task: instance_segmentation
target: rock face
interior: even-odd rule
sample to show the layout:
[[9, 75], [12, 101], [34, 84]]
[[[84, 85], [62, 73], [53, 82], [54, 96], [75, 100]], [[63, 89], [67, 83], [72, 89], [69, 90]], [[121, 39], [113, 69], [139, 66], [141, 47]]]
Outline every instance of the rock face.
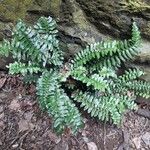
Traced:
[[[51, 16], [55, 18], [58, 24], [60, 32], [60, 38], [62, 42], [61, 46], [66, 51], [66, 57], [69, 57], [79, 50], [87, 44], [102, 40], [102, 39], [115, 38], [127, 38], [129, 37], [132, 21], [132, 20], [136, 21], [140, 28], [143, 39], [144, 39], [143, 46], [141, 49], [141, 54], [137, 57], [136, 62], [146, 65], [150, 62], [150, 2], [145, 0], [111, 0], [111, 4], [109, 0], [48, 0], [24, 0], [20, 1], [16, 0], [2, 0], [0, 3], [0, 41], [4, 38], [9, 38], [11, 29], [15, 23], [18, 18], [24, 19], [27, 23], [32, 24], [41, 16]], [[0, 65], [2, 60], [0, 59]], [[1, 65], [4, 66], [5, 64]]]
[[131, 25], [132, 20], [135, 20], [140, 28], [142, 33], [143, 37], [150, 39], [150, 4], [147, 0], [147, 2], [142, 0], [94, 0], [76, 0], [80, 5], [83, 10], [84, 10], [89, 21], [93, 23], [101, 32], [111, 34], [117, 37], [123, 36], [128, 33], [130, 25]]

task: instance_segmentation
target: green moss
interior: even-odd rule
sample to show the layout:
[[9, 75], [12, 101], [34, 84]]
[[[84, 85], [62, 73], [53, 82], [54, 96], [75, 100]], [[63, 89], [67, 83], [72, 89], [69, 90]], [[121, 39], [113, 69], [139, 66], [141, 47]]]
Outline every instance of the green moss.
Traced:
[[20, 18], [24, 18], [26, 14], [26, 12], [29, 6], [32, 4], [33, 0], [5, 0], [1, 2], [0, 5], [0, 9], [1, 15], [4, 20], [8, 20], [15, 21], [19, 19]]
[[49, 12], [51, 12], [55, 17], [59, 17], [60, 15], [60, 8], [62, 1], [63, 0], [36, 0], [36, 3], [40, 6], [42, 10]]
[[60, 14], [60, 8], [62, 0], [51, 0], [50, 7], [51, 11], [53, 12], [56, 17], [58, 17]]
[[143, 11], [149, 9], [150, 9], [150, 5], [146, 4], [143, 0], [125, 0], [122, 2], [121, 3], [123, 6], [123, 8], [128, 10], [132, 12], [138, 12]]
[[144, 28], [141, 29], [146, 36], [149, 36], [150, 34], [150, 21], [148, 21]]

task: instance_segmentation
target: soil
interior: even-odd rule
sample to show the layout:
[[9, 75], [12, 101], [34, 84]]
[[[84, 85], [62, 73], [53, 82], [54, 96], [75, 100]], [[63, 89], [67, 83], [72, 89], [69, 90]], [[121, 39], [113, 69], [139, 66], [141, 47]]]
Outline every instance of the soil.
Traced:
[[[10, 76], [1, 72], [0, 75], [0, 150], [150, 150], [150, 119], [141, 115], [135, 112], [127, 112], [124, 116], [122, 124], [120, 128], [113, 125], [107, 123], [103, 123], [95, 119], [90, 118], [86, 113], [83, 116], [85, 124], [85, 127], [79, 131], [77, 135], [71, 135], [67, 132], [60, 136], [56, 135], [53, 129], [52, 118], [46, 113], [41, 110], [37, 102], [35, 86], [31, 84], [27, 85], [23, 84], [21, 77], [17, 76]], [[149, 112], [150, 111], [149, 106], [142, 106], [143, 108]]]

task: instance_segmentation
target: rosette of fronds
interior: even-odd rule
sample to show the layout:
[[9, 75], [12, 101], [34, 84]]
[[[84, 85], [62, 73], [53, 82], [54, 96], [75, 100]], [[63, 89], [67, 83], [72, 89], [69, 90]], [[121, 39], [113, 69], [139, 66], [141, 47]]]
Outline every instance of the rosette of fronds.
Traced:
[[96, 117], [103, 121], [110, 121], [117, 125], [120, 124], [122, 116], [127, 109], [136, 110], [138, 105], [133, 101], [139, 96], [146, 98], [150, 98], [150, 83], [143, 81], [137, 79], [145, 73], [137, 69], [128, 69], [120, 75], [116, 74], [122, 63], [133, 59], [138, 53], [138, 48], [140, 44], [140, 33], [135, 23], [132, 26], [132, 35], [131, 39], [120, 41], [103, 41], [96, 43], [90, 45], [76, 54], [72, 60], [66, 63], [63, 62], [63, 53], [59, 45], [59, 41], [56, 36], [58, 32], [56, 22], [50, 17], [41, 17], [34, 26], [27, 26], [21, 19], [17, 24], [13, 32], [13, 37], [11, 41], [4, 40], [0, 46], [0, 54], [7, 56], [12, 55], [15, 60], [15, 62], [8, 65], [9, 71], [12, 74], [17, 74], [19, 73], [25, 76], [25, 80], [30, 83], [32, 82], [36, 83], [37, 94], [40, 106], [43, 110], [48, 112], [49, 115], [53, 117], [54, 127], [58, 133], [62, 133], [67, 128], [71, 129], [72, 133], [76, 133], [82, 125], [82, 117], [74, 102], [77, 102], [86, 111], [91, 114], [92, 117]]

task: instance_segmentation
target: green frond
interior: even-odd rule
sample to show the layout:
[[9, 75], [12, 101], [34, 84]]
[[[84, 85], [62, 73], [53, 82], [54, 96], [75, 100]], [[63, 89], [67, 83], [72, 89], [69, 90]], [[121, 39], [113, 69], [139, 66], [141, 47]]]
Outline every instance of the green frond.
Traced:
[[138, 43], [136, 44], [134, 45], [139, 45], [141, 41], [141, 37], [139, 29], [136, 24], [136, 22], [133, 22], [132, 29], [132, 40], [131, 38], [132, 43]]
[[4, 39], [2, 43], [0, 43], [0, 55], [8, 57], [12, 49], [11, 50], [11, 45], [9, 41], [5, 39]]
[[54, 119], [54, 127], [58, 133], [59, 133], [63, 132], [66, 127], [68, 127], [73, 131], [71, 132], [76, 133], [77, 131], [82, 125], [81, 117], [79, 111], [69, 98], [60, 87], [59, 82], [58, 83], [59, 79], [58, 73], [51, 70], [50, 72], [43, 73], [43, 74], [39, 79], [37, 85], [37, 96], [38, 94], [40, 104], [43, 109], [47, 110], [47, 111]]
[[84, 83], [86, 83], [87, 86], [93, 86], [95, 90], [98, 90], [105, 91], [105, 90], [108, 86], [107, 80], [103, 79], [106, 77], [102, 76], [98, 75], [100, 74], [94, 74], [88, 77], [88, 75], [87, 75], [85, 67], [79, 66], [81, 67], [75, 68], [72, 72], [73, 79], [74, 77], [75, 79], [80, 81]]
[[144, 76], [144, 72], [138, 69], [129, 69], [128, 71], [124, 71], [126, 72], [121, 76], [119, 76], [117, 80], [119, 81], [117, 82], [126, 82], [134, 80], [142, 76], [143, 74]]
[[35, 42], [34, 37], [38, 36], [37, 35], [37, 34], [31, 27], [27, 27], [25, 23], [23, 21], [19, 20], [13, 33], [13, 38], [11, 42], [12, 47], [13, 49], [12, 53], [13, 57], [19, 61], [24, 60], [24, 61], [28, 60], [32, 60], [31, 61], [39, 63], [41, 61], [41, 57], [40, 52], [36, 47], [34, 44]]
[[56, 30], [57, 25], [55, 20], [53, 19], [51, 19], [53, 18], [49, 16], [48, 18], [44, 17], [40, 17], [37, 22], [34, 26], [34, 29], [37, 30], [38, 33], [43, 34], [51, 34], [55, 36], [58, 32], [57, 28]]
[[134, 80], [136, 81], [130, 81], [126, 83], [126, 87], [130, 90], [134, 91], [135, 95], [136, 95], [146, 98], [150, 98], [150, 83], [148, 83], [144, 81], [140, 81]]
[[63, 56], [63, 52], [62, 51], [59, 47], [59, 40], [57, 38], [58, 35], [56, 34], [58, 33], [56, 21], [50, 17], [46, 18], [47, 17], [41, 17], [34, 26], [34, 29], [38, 32], [40, 37], [37, 38], [37, 40], [35, 40], [35, 44], [38, 48], [39, 46], [40, 51], [42, 54], [42, 59], [46, 65], [47, 61], [49, 64], [53, 64], [57, 66], [57, 65], [60, 66], [62, 65]]
[[105, 78], [109, 78], [109, 77], [113, 78], [117, 78], [117, 74], [116, 74], [115, 70], [113, 70], [109, 68], [104, 67], [100, 70], [99, 71], [99, 75], [104, 77]]
[[[100, 59], [95, 61], [95, 60], [91, 62], [87, 65], [87, 68], [89, 68], [91, 72], [95, 70], [98, 71], [104, 67], [106, 67], [114, 69], [114, 70], [118, 68], [123, 63], [132, 59], [134, 59], [132, 58], [138, 54], [138, 50], [137, 45], [139, 44], [135, 43], [131, 44], [130, 39], [129, 41], [123, 40], [125, 41], [118, 41], [118, 48], [112, 56], [108, 55], [104, 57], [100, 58]], [[93, 67], [90, 67], [91, 66]]]
[[86, 111], [91, 114], [92, 117], [97, 117], [101, 120], [104, 121], [110, 121], [111, 118], [113, 122], [113, 123], [118, 125], [119, 124], [120, 124], [121, 119], [122, 115], [127, 108], [130, 109], [136, 109], [136, 105], [132, 99], [130, 99], [126, 96], [117, 96], [113, 95], [107, 96], [98, 96], [95, 94], [85, 93], [77, 91], [76, 93], [71, 96], [75, 99], [74, 100], [81, 103], [81, 107], [84, 107], [84, 110], [88, 110]]
[[121, 63], [125, 62], [125, 61], [133, 59], [133, 58], [138, 52], [138, 48], [140, 41], [140, 35], [137, 27], [135, 23], [133, 23], [132, 30], [132, 37], [130, 40], [118, 41], [104, 41], [92, 44], [86, 48], [87, 49], [81, 51], [76, 54], [74, 59], [72, 61], [72, 68], [75, 68], [79, 66], [87, 66], [91, 71], [96, 70], [102, 69], [102, 67], [106, 67], [115, 69], [121, 65]]
[[28, 64], [19, 62], [13, 62], [15, 63], [11, 63], [6, 67], [9, 68], [9, 73], [12, 74], [19, 74], [19, 73], [25, 76], [25, 75], [30, 74], [37, 73], [42, 70], [39, 68], [40, 67], [33, 64], [32, 65], [30, 61]]
[[110, 54], [111, 55], [114, 53], [112, 52], [116, 52], [117, 48], [117, 41], [105, 41], [107, 42], [102, 41], [102, 42], [95, 43], [90, 45], [85, 48], [87, 49], [81, 50], [83, 51], [77, 53], [75, 56], [74, 60], [72, 62], [74, 67], [79, 67], [77, 66], [83, 65], [92, 60], [93, 59], [99, 59]]
[[[58, 30], [55, 28], [57, 27], [55, 22], [50, 16], [49, 18], [41, 17], [38, 21], [36, 25], [33, 27], [28, 27], [23, 21], [19, 20], [13, 33], [13, 38], [11, 42], [11, 46], [13, 50], [12, 53], [13, 58], [19, 60], [17, 61], [25, 60], [23, 61], [29, 60], [37, 63], [38, 64], [43, 64], [44, 68], [46, 65], [47, 64], [52, 64], [56, 66], [58, 66], [62, 65], [63, 56], [62, 58], [62, 56], [63, 54], [59, 47], [59, 41], [57, 38], [57, 34]], [[7, 45], [5, 46], [9, 45], [5, 42], [4, 46]]]

